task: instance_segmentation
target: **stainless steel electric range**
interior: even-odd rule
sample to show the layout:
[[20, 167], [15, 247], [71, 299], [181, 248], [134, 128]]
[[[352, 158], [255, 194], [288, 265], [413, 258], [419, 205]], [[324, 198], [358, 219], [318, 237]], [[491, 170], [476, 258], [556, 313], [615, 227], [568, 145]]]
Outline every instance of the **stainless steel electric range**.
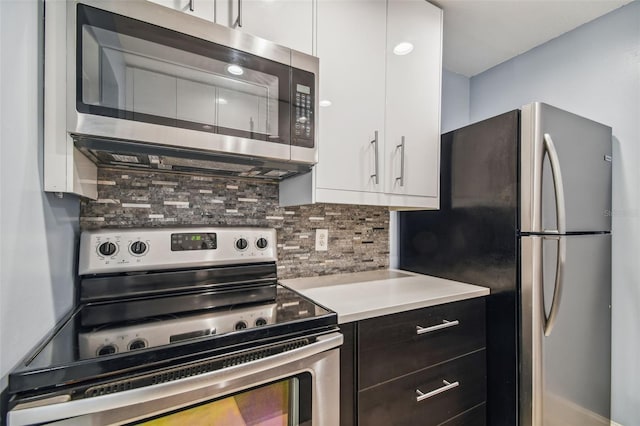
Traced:
[[8, 390], [10, 398], [6, 420], [10, 426], [32, 424], [109, 424], [298, 425], [333, 426], [339, 423], [339, 352], [342, 336], [338, 331], [336, 314], [277, 283], [275, 230], [258, 228], [163, 228], [107, 230], [82, 233], [80, 242], [78, 306], [50, 337], [9, 376]]

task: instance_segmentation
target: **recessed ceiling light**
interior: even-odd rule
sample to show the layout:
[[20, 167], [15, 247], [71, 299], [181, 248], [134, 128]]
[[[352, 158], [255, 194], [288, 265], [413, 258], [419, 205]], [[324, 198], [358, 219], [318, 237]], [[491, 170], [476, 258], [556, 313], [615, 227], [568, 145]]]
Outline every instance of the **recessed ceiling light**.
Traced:
[[232, 74], [237, 75], [241, 75], [245, 72], [244, 71], [240, 66], [236, 65], [230, 65], [227, 67], [227, 71]]
[[229, 104], [228, 103], [228, 101], [226, 99], [222, 98], [218, 98], [217, 100], [216, 98], [216, 103], [220, 104], [221, 105]]
[[322, 107], [328, 107], [332, 105], [332, 102], [328, 100], [322, 100], [319, 102], [319, 106]]
[[410, 54], [414, 48], [413, 44], [409, 42], [402, 42], [398, 44], [393, 48], [393, 53], [400, 56]]

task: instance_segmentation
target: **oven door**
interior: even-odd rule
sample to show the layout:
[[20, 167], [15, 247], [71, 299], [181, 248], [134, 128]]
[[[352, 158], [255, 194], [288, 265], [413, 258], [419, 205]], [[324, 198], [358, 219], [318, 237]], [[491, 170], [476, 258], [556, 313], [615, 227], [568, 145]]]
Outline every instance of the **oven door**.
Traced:
[[181, 425], [185, 424], [275, 426], [334, 426], [339, 424], [339, 348], [343, 340], [343, 335], [337, 332], [318, 337], [315, 342], [303, 347], [261, 359], [207, 373], [169, 382], [111, 394], [35, 407], [18, 405], [8, 413], [8, 426], [48, 423], [59, 425]]

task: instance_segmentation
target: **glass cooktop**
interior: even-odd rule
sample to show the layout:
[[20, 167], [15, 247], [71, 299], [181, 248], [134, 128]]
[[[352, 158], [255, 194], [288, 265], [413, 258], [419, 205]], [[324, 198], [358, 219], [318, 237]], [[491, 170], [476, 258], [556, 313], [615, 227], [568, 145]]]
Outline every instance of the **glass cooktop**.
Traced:
[[184, 360], [196, 355], [201, 359], [205, 356], [214, 356], [263, 344], [310, 334], [337, 326], [337, 315], [284, 286], [278, 285], [276, 299], [265, 303], [237, 305], [224, 308], [210, 309], [178, 314], [160, 316], [93, 327], [81, 326], [83, 304], [62, 323], [54, 334], [29, 358], [9, 376], [9, 392], [15, 393], [114, 376], [133, 369], [149, 369], [166, 367], [177, 360]]

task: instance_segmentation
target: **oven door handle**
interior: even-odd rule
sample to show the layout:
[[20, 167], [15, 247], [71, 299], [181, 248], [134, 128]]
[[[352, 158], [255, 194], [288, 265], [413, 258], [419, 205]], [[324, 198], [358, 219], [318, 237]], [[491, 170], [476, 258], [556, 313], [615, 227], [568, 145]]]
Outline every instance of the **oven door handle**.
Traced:
[[[221, 390], [221, 384], [228, 383], [233, 380], [256, 374], [303, 361], [318, 354], [338, 348], [343, 342], [343, 335], [337, 331], [326, 335], [318, 336], [315, 342], [306, 346], [279, 354], [215, 371], [170, 382], [96, 397], [57, 403], [37, 407], [21, 408], [19, 404], [7, 414], [8, 426], [14, 426], [27, 425], [37, 423], [46, 423], [61, 419], [65, 419], [119, 409], [171, 397], [204, 389], [211, 388], [211, 393]], [[216, 395], [212, 395], [210, 399], [215, 399]]]

